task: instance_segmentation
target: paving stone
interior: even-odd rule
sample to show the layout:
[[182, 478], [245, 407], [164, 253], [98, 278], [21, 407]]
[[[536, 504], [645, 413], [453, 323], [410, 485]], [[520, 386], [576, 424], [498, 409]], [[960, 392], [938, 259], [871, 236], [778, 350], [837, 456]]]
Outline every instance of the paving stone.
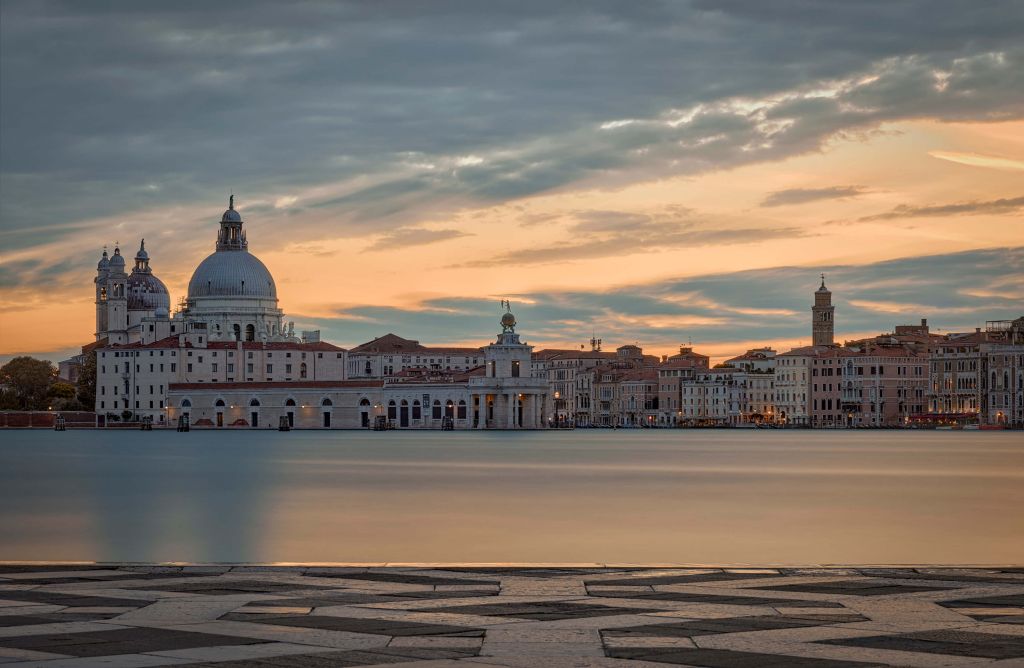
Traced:
[[315, 591], [319, 588], [314, 586], [270, 581], [248, 580], [222, 580], [218, 578], [209, 582], [189, 582], [175, 584], [171, 582], [166, 584], [128, 587], [125, 589], [170, 592], [182, 592], [214, 596], [255, 593], [264, 593], [310, 591]]
[[74, 594], [35, 590], [28, 590], [24, 591], [8, 591], [0, 592], [0, 598], [23, 602], [76, 607], [104, 607], [109, 606], [137, 608], [148, 605], [154, 601], [136, 599], [118, 598], [88, 594]]
[[843, 615], [788, 617], [782, 615], [693, 620], [666, 624], [654, 624], [602, 630], [602, 636], [607, 637], [635, 636], [648, 637], [689, 637], [712, 634], [731, 633], [821, 626], [831, 624], [867, 621], [865, 617], [858, 615]]
[[403, 648], [399, 649], [361, 650], [307, 654], [300, 654], [239, 661], [228, 661], [209, 663], [189, 664], [194, 668], [343, 668], [355, 666], [380, 665], [396, 663], [405, 663], [439, 659], [446, 660], [459, 659], [474, 656], [476, 651], [468, 650], [448, 650], [432, 648]]
[[249, 620], [254, 623], [317, 629], [344, 631], [359, 633], [394, 636], [439, 635], [443, 634], [452, 635], [483, 635], [483, 630], [447, 625], [372, 619], [313, 615], [303, 615], [299, 616], [270, 616]]
[[308, 572], [304, 574], [310, 576], [347, 579], [374, 582], [381, 582], [401, 584], [436, 585], [499, 585], [500, 581], [496, 580], [445, 578], [404, 573], [369, 572], [346, 574], [316, 573]]
[[654, 592], [649, 594], [632, 592], [603, 592], [599, 595], [604, 598], [620, 598], [635, 599], [638, 604], [648, 601], [668, 601], [692, 603], [710, 603], [722, 605], [742, 605], [771, 607], [780, 606], [798, 606], [832, 608], [840, 608], [844, 607], [842, 603], [827, 601], [773, 598], [754, 596], [740, 596], [729, 593], [716, 594], [677, 592]]
[[848, 580], [816, 584], [812, 583], [788, 584], [755, 587], [751, 589], [774, 591], [789, 591], [809, 593], [850, 595], [863, 596], [874, 596], [948, 590], [951, 587], [908, 585], [878, 582], [871, 580]]
[[607, 651], [609, 656], [618, 658], [642, 660], [712, 668], [865, 668], [882, 664], [802, 657], [787, 655], [767, 654], [714, 649], [660, 648], [612, 648]]
[[266, 641], [226, 636], [151, 628], [127, 628], [92, 632], [38, 635], [0, 639], [0, 646], [41, 651], [49, 651], [77, 657], [93, 657], [123, 654], [132, 654], [193, 647], [252, 644]]
[[427, 609], [427, 611], [444, 612], [457, 614], [461, 613], [486, 616], [508, 616], [526, 619], [541, 620], [551, 620], [581, 618], [639, 613], [653, 611], [647, 608], [614, 607], [581, 603], [540, 602], [536, 603], [500, 603]]
[[819, 643], [892, 650], [996, 659], [1024, 658], [1024, 638], [1011, 636], [951, 630], [937, 630], [906, 634], [852, 638], [842, 638], [817, 641]]
[[643, 585], [655, 585], [688, 584], [711, 582], [724, 582], [738, 580], [746, 580], [764, 578], [774, 578], [779, 576], [778, 572], [722, 572], [703, 573], [684, 575], [670, 575], [655, 577], [639, 577], [611, 580], [596, 580], [586, 581], [586, 586], [595, 585], [607, 586], [616, 585], [634, 586]]

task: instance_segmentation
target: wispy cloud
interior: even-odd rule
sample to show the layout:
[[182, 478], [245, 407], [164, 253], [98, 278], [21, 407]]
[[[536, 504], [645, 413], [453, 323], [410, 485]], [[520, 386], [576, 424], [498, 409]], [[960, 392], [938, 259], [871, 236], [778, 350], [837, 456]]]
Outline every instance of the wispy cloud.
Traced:
[[767, 207], [801, 204], [820, 200], [853, 198], [866, 193], [867, 189], [862, 186], [835, 186], [820, 188], [793, 188], [772, 192], [761, 202], [760, 206]]
[[617, 211], [576, 211], [563, 217], [572, 222], [565, 228], [570, 236], [568, 240], [557, 240], [546, 246], [511, 250], [492, 257], [461, 264], [460, 267], [484, 267], [496, 265], [532, 265], [633, 255], [702, 246], [751, 244], [784, 237], [795, 238], [805, 235], [805, 231], [792, 227], [761, 228], [720, 226], [713, 221], [703, 220], [695, 211], [679, 206], [667, 208], [658, 214], [637, 213]]
[[941, 151], [930, 151], [929, 155], [936, 158], [965, 165], [1005, 170], [1024, 171], [1024, 161], [1010, 158], [972, 153]]
[[900, 205], [887, 212], [862, 217], [857, 220], [862, 222], [884, 220], [908, 218], [937, 217], [990, 214], [999, 215], [1017, 212], [1024, 207], [1024, 196], [1011, 198], [1004, 198], [986, 201], [969, 201], [942, 205], [922, 206]]
[[408, 227], [403, 227], [384, 234], [366, 249], [370, 251], [399, 250], [406, 247], [432, 244], [448, 240], [472, 235], [456, 229], [432, 229]]

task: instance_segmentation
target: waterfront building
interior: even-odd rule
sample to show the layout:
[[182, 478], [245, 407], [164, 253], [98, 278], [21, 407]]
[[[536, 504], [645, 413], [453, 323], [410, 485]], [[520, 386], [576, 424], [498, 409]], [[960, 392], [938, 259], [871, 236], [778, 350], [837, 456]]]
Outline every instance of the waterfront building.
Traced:
[[478, 347], [453, 347], [423, 346], [417, 340], [408, 339], [389, 333], [348, 350], [347, 377], [354, 379], [358, 378], [371, 379], [398, 377], [404, 372], [424, 373], [428, 372], [441, 373], [463, 372], [483, 365], [483, 349]]
[[[113, 416], [127, 412], [138, 418], [147, 418], [158, 424], [175, 420], [176, 408], [189, 408], [182, 387], [209, 386], [215, 394], [219, 389], [255, 392], [278, 388], [298, 388], [305, 382], [344, 381], [344, 349], [324, 342], [211, 341], [197, 330], [148, 343], [138, 342], [108, 345], [97, 349], [96, 411], [101, 424]], [[218, 396], [211, 399], [210, 407], [219, 399], [230, 406], [231, 398]]]
[[774, 349], [767, 347], [749, 350], [742, 355], [726, 360], [725, 364], [740, 370], [734, 376], [737, 386], [739, 411], [734, 420], [734, 424], [761, 423], [773, 423], [775, 419], [774, 392], [775, 372], [777, 361]]
[[709, 368], [709, 357], [695, 352], [691, 346], [680, 346], [679, 353], [665, 358], [658, 366], [658, 425], [663, 426], [677, 426], [683, 421], [682, 402], [682, 383], [693, 378], [696, 372]]

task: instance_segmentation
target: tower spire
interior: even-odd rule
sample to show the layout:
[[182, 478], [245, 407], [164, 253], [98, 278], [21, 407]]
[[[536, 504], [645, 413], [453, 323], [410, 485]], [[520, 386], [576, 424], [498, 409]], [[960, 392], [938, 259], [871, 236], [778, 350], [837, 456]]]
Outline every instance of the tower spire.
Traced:
[[232, 210], [234, 209], [234, 197], [233, 192], [232, 192], [229, 197], [229, 209]]

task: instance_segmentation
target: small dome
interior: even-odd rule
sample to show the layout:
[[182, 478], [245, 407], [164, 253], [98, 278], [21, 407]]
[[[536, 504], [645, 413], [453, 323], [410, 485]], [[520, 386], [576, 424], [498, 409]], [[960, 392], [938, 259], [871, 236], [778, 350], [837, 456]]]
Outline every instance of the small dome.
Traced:
[[115, 247], [114, 253], [109, 262], [109, 266], [113, 268], [119, 268], [123, 270], [125, 263], [124, 257], [120, 253], [119, 247]]
[[258, 297], [276, 299], [276, 285], [270, 272], [260, 260], [246, 250], [218, 251], [208, 256], [196, 269], [189, 283], [188, 298], [219, 296], [231, 296]]
[[241, 216], [238, 212], [233, 209], [228, 209], [223, 213], [221, 222], [242, 222]]
[[138, 272], [133, 272], [126, 281], [127, 307], [129, 311], [159, 311], [165, 313], [169, 312], [170, 304], [169, 292], [161, 280], [150, 273]]
[[107, 252], [104, 248], [104, 250], [101, 259], [97, 264], [97, 268], [100, 272], [108, 269], [110, 263]]
[[136, 254], [135, 259], [138, 260], [148, 260], [149, 258], [148, 252], [145, 249], [144, 243], [144, 239], [142, 239], [140, 244], [140, 248]]

